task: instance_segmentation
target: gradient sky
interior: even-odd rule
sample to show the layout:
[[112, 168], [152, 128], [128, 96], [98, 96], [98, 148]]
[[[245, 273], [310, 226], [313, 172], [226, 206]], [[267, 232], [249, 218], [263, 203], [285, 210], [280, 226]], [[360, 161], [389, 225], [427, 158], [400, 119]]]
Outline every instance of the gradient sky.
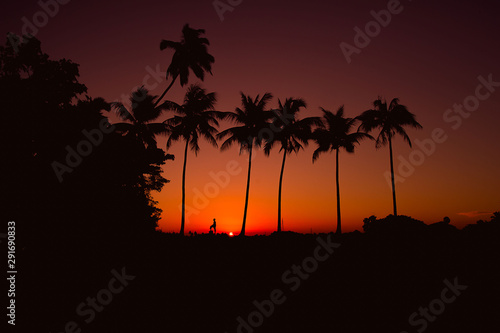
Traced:
[[[435, 128], [441, 128], [447, 138], [402, 182], [397, 183], [398, 212], [432, 224], [449, 215], [453, 224], [460, 227], [480, 219], [488, 219], [492, 212], [500, 210], [499, 144], [500, 140], [500, 87], [487, 98], [455, 130], [443, 117], [446, 111], [475, 93], [479, 76], [500, 82], [499, 6], [497, 1], [454, 1], [406, 0], [401, 2], [401, 13], [392, 15], [391, 22], [347, 63], [339, 45], [343, 42], [354, 45], [355, 27], [364, 30], [366, 24], [374, 19], [370, 12], [385, 9], [390, 1], [282, 1], [244, 0], [220, 20], [211, 1], [121, 1], [71, 0], [60, 8], [35, 35], [42, 41], [42, 49], [54, 59], [66, 57], [80, 64], [81, 82], [89, 87], [89, 95], [116, 102], [140, 85], [149, 72], [147, 68], [167, 70], [173, 52], [158, 50], [161, 39], [179, 40], [183, 24], [205, 29], [211, 44], [209, 51], [215, 58], [212, 76], [206, 77], [203, 87], [218, 94], [218, 110], [231, 111], [240, 104], [240, 91], [253, 96], [270, 91], [275, 97], [269, 106], [277, 107], [277, 98], [302, 97], [309, 105], [299, 116], [321, 115], [320, 106], [333, 111], [343, 104], [347, 116], [353, 117], [370, 108], [379, 95], [389, 100], [396, 97], [414, 113], [425, 129], [407, 131], [415, 144], [412, 149], [398, 137], [395, 146], [396, 171], [401, 165], [401, 159], [407, 160], [421, 151], [414, 142], [429, 140]], [[202, 142], [200, 155], [189, 154], [186, 183], [188, 214], [186, 231], [207, 232], [213, 218], [217, 218], [218, 231], [239, 233], [243, 212], [248, 156], [238, 154], [238, 147], [222, 153]], [[302, 232], [334, 231], [336, 222], [335, 179], [335, 154], [324, 154], [312, 165], [312, 152], [316, 148], [312, 145], [287, 160], [283, 188], [283, 207], [284, 229]], [[343, 226], [345, 231], [361, 230], [363, 218], [373, 215], [384, 217], [392, 212], [391, 189], [384, 176], [389, 169], [389, 154], [387, 146], [376, 150], [373, 142], [363, 142], [353, 154], [342, 153], [340, 163]], [[253, 161], [247, 224], [248, 233], [268, 233], [276, 229], [278, 185], [281, 157], [275, 149], [268, 158], [260, 150]], [[165, 231], [179, 231], [180, 225], [181, 180], [183, 143], [178, 143], [168, 152], [176, 155], [175, 161], [166, 162], [164, 176], [172, 181], [155, 197], [164, 211], [160, 226]], [[22, 33], [24, 16], [31, 22], [41, 7], [36, 1], [19, 1], [0, 4], [0, 33]], [[226, 169], [229, 162], [235, 171], [226, 186], [217, 186], [215, 194], [211, 174], [217, 174]], [[177, 83], [166, 98], [180, 103], [186, 90]], [[152, 93], [159, 95], [169, 83], [163, 79]], [[196, 199], [208, 189], [207, 201]], [[161, 138], [158, 145], [165, 149], [165, 139]], [[197, 83], [193, 75], [189, 83]]]

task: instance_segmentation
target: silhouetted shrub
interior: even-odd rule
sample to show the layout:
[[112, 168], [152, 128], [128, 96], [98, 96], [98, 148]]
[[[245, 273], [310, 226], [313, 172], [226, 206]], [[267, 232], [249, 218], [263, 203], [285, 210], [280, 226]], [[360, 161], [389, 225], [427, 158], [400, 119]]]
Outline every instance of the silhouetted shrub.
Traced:
[[395, 216], [391, 214], [384, 218], [378, 219], [374, 216], [370, 216], [369, 218], [365, 218], [364, 221], [363, 229], [365, 233], [370, 234], [384, 233], [387, 234], [409, 234], [420, 233], [425, 232], [426, 226], [423, 222], [412, 218], [408, 216], [401, 215]]
[[[7, 195], [2, 204], [2, 218], [16, 221], [24, 241], [58, 246], [62, 241], [70, 247], [78, 238], [88, 244], [93, 244], [89, 240], [116, 234], [138, 235], [155, 232], [161, 211], [151, 197], [151, 191], [161, 189], [167, 180], [161, 176], [161, 165], [173, 155], [166, 155], [160, 148], [146, 149], [141, 142], [115, 132], [103, 133], [102, 140], [97, 140], [90, 153], [82, 156], [80, 161], [72, 166], [67, 162], [68, 148], [76, 151], [79, 144], [88, 139], [83, 131], [91, 132], [99, 129], [103, 121], [108, 119], [101, 114], [110, 110], [110, 105], [101, 98], [92, 98], [85, 94], [88, 89], [78, 81], [79, 74], [78, 65], [67, 59], [53, 60], [41, 50], [41, 43], [34, 37], [20, 46], [19, 52], [15, 52], [9, 42], [0, 49], [0, 110], [2, 118], [0, 133], [3, 146], [2, 152], [4, 164], [2, 188]], [[58, 177], [54, 167], [56, 161], [67, 170]]]

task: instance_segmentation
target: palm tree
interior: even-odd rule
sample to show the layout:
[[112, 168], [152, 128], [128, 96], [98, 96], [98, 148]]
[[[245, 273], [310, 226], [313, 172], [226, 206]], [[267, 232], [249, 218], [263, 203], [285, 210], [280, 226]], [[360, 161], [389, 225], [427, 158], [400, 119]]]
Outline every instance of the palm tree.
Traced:
[[156, 96], [150, 95], [147, 89], [140, 87], [130, 96], [131, 107], [129, 111], [121, 102], [114, 102], [112, 105], [119, 117], [126, 122], [113, 124], [118, 132], [126, 135], [130, 135], [138, 139], [147, 149], [156, 148], [156, 144], [155, 135], [164, 135], [168, 133], [168, 127], [163, 123], [154, 123], [168, 107], [165, 103], [158, 106], [153, 102]]
[[344, 118], [344, 109], [342, 105], [337, 111], [336, 114], [322, 108], [325, 127], [319, 128], [314, 131], [313, 136], [319, 147], [313, 152], [313, 163], [315, 162], [321, 153], [335, 150], [336, 154], [336, 184], [337, 206], [337, 226], [336, 233], [341, 235], [341, 218], [340, 199], [339, 176], [339, 152], [341, 148], [345, 149], [348, 153], [353, 153], [355, 148], [355, 144], [359, 144], [359, 141], [365, 138], [371, 138], [371, 136], [365, 133], [358, 132], [350, 133], [356, 121], [356, 118]]
[[397, 134], [402, 136], [408, 143], [411, 148], [411, 141], [404, 128], [406, 125], [418, 129], [423, 128], [416, 120], [415, 115], [408, 111], [406, 106], [399, 104], [399, 99], [395, 97], [387, 107], [386, 101], [383, 101], [379, 98], [373, 102], [374, 108], [366, 111], [357, 117], [361, 122], [360, 128], [367, 132], [380, 128], [380, 132], [376, 140], [377, 149], [383, 145], [389, 144], [391, 175], [393, 203], [394, 216], [397, 216], [396, 194], [395, 189], [394, 175], [393, 156], [392, 139]]
[[185, 182], [188, 148], [190, 145], [196, 156], [200, 150], [198, 141], [201, 136], [212, 145], [217, 147], [217, 143], [214, 136], [218, 131], [215, 126], [219, 126], [217, 118], [223, 118], [223, 113], [213, 110], [216, 102], [216, 96], [214, 92], [207, 94], [206, 90], [197, 85], [191, 85], [186, 92], [183, 104], [180, 105], [174, 102], [168, 101], [164, 103], [171, 110], [175, 111], [178, 114], [163, 122], [170, 128], [171, 133], [167, 141], [167, 148], [170, 148], [174, 141], [184, 140], [185, 144], [182, 183], [182, 213], [180, 234], [184, 236], [185, 218]]
[[278, 143], [280, 144], [280, 152], [283, 151], [283, 157], [279, 180], [278, 203], [278, 220], [277, 231], [281, 233], [281, 221], [282, 183], [286, 157], [293, 152], [298, 153], [298, 151], [307, 145], [312, 133], [311, 127], [314, 125], [321, 126], [322, 122], [320, 117], [310, 117], [299, 120], [296, 117], [301, 108], [306, 108], [306, 102], [302, 99], [286, 98], [284, 105], [278, 99], [279, 107], [276, 111], [275, 109], [276, 117], [274, 121], [277, 129], [275, 135], [266, 142], [264, 149], [265, 154], [269, 155], [273, 146]]
[[182, 38], [180, 42], [176, 42], [168, 40], [162, 40], [160, 44], [160, 50], [171, 49], [175, 50], [170, 64], [167, 70], [166, 78], [172, 77], [172, 81], [156, 102], [157, 105], [173, 85], [179, 76], [181, 86], [187, 85], [189, 76], [189, 68], [194, 74], [194, 75], [202, 81], [204, 80], [205, 72], [212, 74], [211, 67], [215, 59], [207, 50], [209, 43], [208, 39], [200, 37], [206, 31], [203, 29], [194, 29], [189, 27], [189, 23], [183, 27], [182, 34]]
[[265, 110], [267, 104], [272, 98], [272, 94], [266, 92], [259, 100], [259, 95], [254, 99], [241, 93], [242, 108], [236, 108], [234, 112], [229, 112], [225, 114], [225, 118], [241, 125], [227, 129], [219, 133], [217, 139], [223, 139], [228, 136], [221, 146], [221, 150], [225, 150], [232, 146], [232, 144], [237, 142], [240, 146], [240, 152], [246, 149], [249, 153], [249, 160], [247, 181], [245, 203], [242, 227], [240, 234], [241, 236], [245, 235], [246, 218], [247, 214], [250, 181], [252, 154], [253, 147], [261, 145], [263, 138], [264, 130], [269, 128], [269, 121], [273, 116], [273, 112]]

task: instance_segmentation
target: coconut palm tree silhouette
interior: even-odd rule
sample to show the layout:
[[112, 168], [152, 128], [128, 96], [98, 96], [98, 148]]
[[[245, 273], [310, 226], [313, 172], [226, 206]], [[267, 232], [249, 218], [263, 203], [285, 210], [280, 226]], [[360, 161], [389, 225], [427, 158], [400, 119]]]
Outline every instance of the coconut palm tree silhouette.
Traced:
[[166, 104], [155, 106], [154, 100], [156, 96], [150, 95], [147, 89], [141, 87], [132, 93], [130, 99], [131, 107], [129, 111], [121, 102], [115, 102], [111, 104], [118, 116], [126, 122], [113, 124], [117, 132], [126, 135], [130, 135], [136, 138], [143, 143], [146, 148], [156, 148], [156, 144], [155, 135], [164, 135], [168, 133], [168, 127], [163, 123], [154, 123], [162, 114], [168, 108]]
[[166, 40], [162, 40], [160, 44], [160, 50], [173, 49], [174, 51], [171, 62], [167, 70], [166, 79], [171, 78], [171, 82], [156, 102], [157, 105], [173, 85], [177, 78], [180, 78], [180, 83], [182, 87], [188, 83], [189, 73], [190, 68], [194, 75], [202, 81], [204, 80], [205, 72], [212, 74], [211, 67], [215, 60], [213, 56], [208, 53], [207, 46], [210, 44], [208, 39], [200, 37], [206, 31], [203, 29], [192, 29], [187, 23], [182, 30], [182, 38], [180, 42]]
[[379, 97], [373, 104], [374, 108], [363, 112], [358, 118], [361, 122], [359, 128], [368, 133], [375, 129], [380, 129], [380, 132], [376, 139], [376, 149], [384, 145], [389, 144], [390, 161], [393, 204], [393, 210], [394, 216], [397, 216], [397, 212], [396, 195], [394, 177], [393, 154], [392, 139], [397, 133], [403, 137], [408, 143], [411, 148], [411, 140], [403, 127], [408, 126], [417, 129], [421, 129], [422, 125], [416, 121], [416, 117], [413, 113], [409, 112], [406, 106], [399, 104], [399, 98], [394, 98], [389, 105]]
[[217, 143], [214, 136], [218, 133], [217, 127], [219, 126], [217, 119], [223, 119], [224, 113], [213, 110], [217, 100], [215, 92], [208, 93], [198, 85], [191, 85], [188, 89], [185, 95], [183, 104], [181, 105], [171, 101], [167, 101], [163, 104], [170, 110], [178, 114], [164, 121], [171, 133], [167, 141], [166, 148], [170, 148], [174, 141], [184, 140], [185, 144], [182, 183], [182, 213], [180, 234], [184, 236], [185, 220], [185, 184], [188, 146], [190, 145], [196, 156], [200, 150], [199, 143], [199, 138], [202, 137], [212, 145], [217, 147]]
[[283, 157], [279, 180], [278, 201], [278, 218], [277, 231], [281, 232], [282, 222], [281, 214], [282, 194], [282, 184], [286, 157], [293, 152], [298, 153], [300, 149], [307, 145], [312, 133], [312, 125], [321, 126], [322, 122], [320, 117], [310, 117], [299, 120], [296, 117], [301, 108], [306, 108], [306, 102], [302, 99], [287, 98], [283, 105], [278, 99], [279, 108], [275, 111], [275, 118], [273, 122], [277, 129], [272, 138], [265, 143], [264, 150], [265, 154], [269, 155], [271, 150], [276, 144], [280, 144], [280, 152], [283, 151]]
[[360, 140], [367, 138], [373, 138], [369, 135], [365, 133], [359, 132], [350, 133], [356, 121], [356, 118], [348, 118], [344, 117], [344, 108], [342, 105], [335, 114], [330, 111], [320, 108], [323, 112], [324, 127], [318, 128], [313, 132], [313, 136], [318, 146], [318, 147], [313, 154], [313, 163], [315, 162], [321, 153], [335, 150], [336, 154], [336, 186], [337, 208], [337, 225], [336, 234], [342, 234], [341, 225], [340, 189], [339, 182], [339, 152], [341, 148], [345, 149], [348, 153], [354, 153], [355, 144], [359, 144]]
[[243, 220], [240, 235], [245, 236], [245, 231], [248, 203], [252, 156], [253, 146], [260, 147], [266, 130], [269, 132], [269, 121], [273, 118], [274, 112], [265, 109], [267, 104], [273, 97], [271, 93], [265, 93], [259, 100], [259, 94], [253, 99], [241, 92], [242, 108], [236, 108], [234, 112], [226, 112], [225, 118], [241, 125], [224, 130], [217, 135], [218, 140], [228, 137], [221, 146], [221, 150], [226, 150], [231, 147], [234, 142], [240, 144], [240, 153], [246, 149], [249, 153], [249, 160], [247, 182]]

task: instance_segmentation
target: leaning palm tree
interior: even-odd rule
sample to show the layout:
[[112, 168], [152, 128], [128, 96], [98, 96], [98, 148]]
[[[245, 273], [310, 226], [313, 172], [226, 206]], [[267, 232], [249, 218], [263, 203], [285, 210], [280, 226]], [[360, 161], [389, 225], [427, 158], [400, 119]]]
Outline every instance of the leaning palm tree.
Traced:
[[240, 146], [240, 153], [244, 150], [249, 151], [249, 160], [247, 181], [244, 212], [242, 227], [240, 234], [241, 236], [245, 235], [246, 220], [248, 204], [250, 180], [252, 155], [253, 146], [259, 147], [262, 143], [264, 134], [264, 130], [269, 129], [269, 122], [273, 116], [273, 112], [265, 110], [267, 104], [272, 98], [272, 94], [266, 92], [259, 100], [259, 95], [254, 99], [241, 93], [242, 104], [242, 108], [236, 108], [235, 112], [229, 112], [225, 114], [225, 118], [241, 125], [224, 130], [217, 135], [218, 140], [228, 137], [221, 146], [221, 150], [225, 150], [232, 146], [233, 143], [238, 143]]
[[214, 92], [208, 94], [206, 90], [197, 85], [191, 85], [187, 91], [182, 105], [169, 101], [165, 102], [168, 108], [178, 114], [164, 122], [169, 128], [171, 132], [166, 145], [168, 150], [175, 141], [184, 140], [185, 142], [182, 183], [182, 213], [180, 234], [184, 236], [185, 220], [185, 182], [188, 148], [190, 145], [196, 156], [200, 150], [198, 139], [202, 137], [212, 145], [217, 147], [215, 136], [219, 131], [215, 128], [219, 126], [217, 118], [222, 119], [224, 113], [213, 110], [216, 102], [216, 96]]
[[344, 109], [342, 105], [335, 114], [322, 108], [325, 127], [319, 128], [313, 132], [313, 136], [318, 146], [318, 147], [313, 154], [313, 164], [322, 152], [335, 151], [336, 153], [336, 185], [337, 207], [337, 225], [336, 234], [342, 234], [341, 225], [340, 193], [339, 180], [339, 152], [341, 148], [345, 149], [348, 153], [353, 153], [355, 148], [355, 144], [359, 144], [359, 141], [365, 138], [371, 138], [371, 136], [365, 133], [357, 132], [350, 133], [356, 121], [356, 118], [344, 118]]
[[132, 136], [139, 140], [147, 149], [156, 148], [156, 135], [164, 135], [168, 133], [168, 127], [163, 123], [156, 123], [157, 120], [168, 107], [165, 103], [157, 106], [153, 101], [157, 96], [150, 95], [147, 89], [140, 87], [130, 97], [131, 108], [128, 110], [121, 102], [115, 102], [111, 104], [118, 116], [126, 122], [113, 124], [117, 132], [126, 135]]
[[200, 37], [206, 31], [203, 29], [191, 29], [187, 23], [183, 28], [181, 41], [177, 42], [168, 40], [162, 40], [160, 44], [160, 50], [173, 49], [174, 51], [171, 62], [167, 70], [166, 78], [171, 77], [171, 82], [156, 102], [158, 104], [173, 85], [177, 78], [180, 78], [180, 84], [184, 87], [188, 82], [190, 68], [194, 75], [202, 81], [204, 80], [205, 72], [212, 74], [211, 67], [215, 59], [207, 50], [209, 43], [208, 39]]
[[394, 175], [393, 156], [392, 139], [397, 133], [403, 137], [408, 143], [411, 148], [411, 141], [404, 128], [406, 126], [412, 127], [420, 130], [423, 127], [415, 120], [415, 115], [408, 111], [406, 106], [399, 104], [399, 98], [394, 98], [388, 106], [386, 102], [379, 98], [373, 102], [374, 108], [366, 111], [356, 118], [362, 122], [359, 128], [367, 132], [380, 128], [380, 132], [376, 140], [377, 149], [383, 145], [389, 144], [391, 175], [393, 203], [394, 216], [397, 216], [396, 194], [395, 189]]
[[310, 117], [299, 120], [296, 117], [301, 108], [306, 108], [306, 102], [302, 99], [286, 98], [284, 105], [278, 99], [279, 107], [276, 111], [274, 109], [275, 115], [274, 123], [276, 132], [266, 143], [264, 147], [265, 154], [269, 155], [271, 150], [275, 144], [280, 144], [280, 152], [283, 151], [283, 157], [279, 180], [278, 201], [278, 217], [277, 232], [281, 232], [281, 220], [282, 186], [284, 169], [285, 165], [286, 157], [293, 152], [298, 153], [300, 149], [307, 145], [312, 133], [312, 125], [321, 126], [322, 122], [320, 117]]

